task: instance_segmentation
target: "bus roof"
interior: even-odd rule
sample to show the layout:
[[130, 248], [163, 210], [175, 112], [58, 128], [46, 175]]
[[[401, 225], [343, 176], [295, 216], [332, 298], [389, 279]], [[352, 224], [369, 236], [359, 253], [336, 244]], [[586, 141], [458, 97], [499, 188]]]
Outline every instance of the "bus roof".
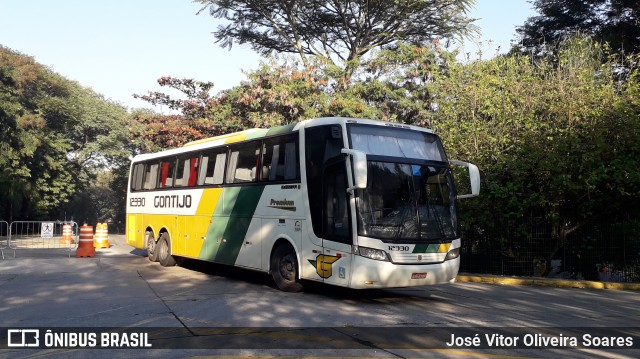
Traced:
[[254, 128], [241, 131], [188, 142], [184, 146], [159, 152], [136, 155], [134, 161], [144, 160], [158, 157], [186, 152], [244, 141], [283, 134], [290, 133], [298, 130], [303, 127], [313, 127], [322, 125], [355, 123], [360, 124], [409, 129], [422, 132], [435, 133], [432, 130], [412, 125], [376, 120], [344, 117], [323, 117], [305, 120], [296, 123], [274, 127], [268, 129]]

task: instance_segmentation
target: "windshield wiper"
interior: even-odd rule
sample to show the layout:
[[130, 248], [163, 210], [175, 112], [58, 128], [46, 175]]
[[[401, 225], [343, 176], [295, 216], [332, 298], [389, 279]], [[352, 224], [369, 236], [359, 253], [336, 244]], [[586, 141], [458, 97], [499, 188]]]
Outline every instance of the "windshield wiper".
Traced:
[[[429, 194], [427, 191], [426, 196], [427, 215], [427, 219], [429, 215], [429, 212], [432, 212], [440, 233], [441, 239], [446, 239], [446, 236], [443, 224], [440, 216], [435, 208], [436, 207], [431, 206], [430, 201]], [[427, 176], [427, 181], [424, 182], [428, 184], [428, 177], [430, 177], [431, 176]]]
[[[421, 230], [419, 214], [418, 199], [416, 192], [415, 184], [412, 177], [407, 178], [408, 195], [407, 201], [403, 201], [407, 204], [407, 208], [402, 209], [403, 214], [401, 220], [401, 228], [396, 235], [395, 240], [397, 241], [399, 237], [401, 230], [404, 230], [408, 237], [411, 236], [411, 224], [415, 227], [412, 229], [416, 232], [416, 236], [418, 240], [421, 238]], [[410, 220], [409, 226], [407, 226], [407, 216], [413, 214], [416, 218]]]
[[401, 216], [395, 236], [394, 240], [397, 241], [400, 236], [400, 234], [404, 231], [405, 225], [405, 220], [407, 216], [407, 211], [400, 209], [399, 211], [402, 213]]

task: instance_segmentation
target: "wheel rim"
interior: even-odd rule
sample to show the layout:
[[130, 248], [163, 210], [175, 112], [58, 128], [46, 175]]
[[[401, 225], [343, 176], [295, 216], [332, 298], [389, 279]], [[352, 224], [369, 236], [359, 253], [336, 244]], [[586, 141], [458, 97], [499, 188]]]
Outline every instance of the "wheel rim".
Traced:
[[152, 239], [154, 238], [149, 237], [147, 243], [147, 248], [148, 254], [153, 254], [155, 251], [155, 241]]
[[281, 259], [279, 267], [279, 271], [282, 277], [283, 278], [289, 281], [295, 281], [295, 260], [291, 254], [287, 254]]
[[160, 259], [163, 259], [168, 257], [168, 247], [166, 244], [166, 242], [163, 243], [163, 244], [159, 246], [159, 252], [158, 254]]

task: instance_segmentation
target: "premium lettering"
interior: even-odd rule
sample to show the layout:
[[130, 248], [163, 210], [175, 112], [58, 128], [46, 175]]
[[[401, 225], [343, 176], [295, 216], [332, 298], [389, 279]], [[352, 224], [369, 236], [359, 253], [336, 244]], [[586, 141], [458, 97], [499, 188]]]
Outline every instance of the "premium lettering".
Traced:
[[295, 202], [291, 200], [287, 200], [286, 198], [282, 200], [271, 199], [270, 201], [270, 205], [268, 207], [284, 210], [289, 211], [296, 211]]
[[290, 207], [295, 205], [294, 202], [286, 199], [282, 200], [279, 200], [271, 199], [270, 205], [273, 206], [286, 206]]

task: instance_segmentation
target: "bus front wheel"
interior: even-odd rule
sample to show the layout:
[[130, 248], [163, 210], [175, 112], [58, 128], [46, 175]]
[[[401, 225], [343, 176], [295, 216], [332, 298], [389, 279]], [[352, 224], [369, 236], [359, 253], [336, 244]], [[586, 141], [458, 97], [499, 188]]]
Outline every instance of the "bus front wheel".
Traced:
[[293, 248], [288, 244], [280, 244], [275, 250], [272, 255], [270, 269], [272, 277], [275, 283], [280, 290], [288, 292], [297, 292], [302, 291], [303, 287], [298, 278], [298, 264], [296, 254]]

